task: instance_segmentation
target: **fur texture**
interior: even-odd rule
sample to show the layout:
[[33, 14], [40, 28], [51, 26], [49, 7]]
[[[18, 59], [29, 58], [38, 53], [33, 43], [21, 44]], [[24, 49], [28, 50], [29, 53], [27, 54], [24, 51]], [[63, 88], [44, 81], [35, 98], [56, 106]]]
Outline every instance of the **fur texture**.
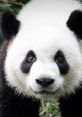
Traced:
[[[42, 89], [53, 93], [56, 95], [48, 95], [49, 98], [58, 96], [62, 94], [74, 92], [74, 89], [78, 87], [81, 79], [82, 71], [82, 63], [81, 61], [82, 57], [80, 51], [79, 45], [76, 38], [67, 26], [66, 23], [72, 11], [81, 6], [75, 1], [69, 0], [71, 1], [65, 1], [63, 0], [63, 3], [65, 3], [65, 7], [63, 7], [63, 4], [58, 0], [59, 1], [49, 0], [47, 1], [33, 0], [22, 9], [17, 17], [20, 22], [21, 22], [19, 32], [16, 36], [13, 41], [11, 41], [9, 45], [5, 62], [5, 69], [7, 80], [10, 86], [15, 87], [16, 87], [16, 89], [19, 94], [22, 93], [25, 95], [33, 96], [39, 98], [44, 98], [47, 96], [45, 95], [41, 95], [35, 92], [42, 92], [41, 86], [40, 86], [36, 83], [36, 79], [44, 78], [48, 77], [54, 79], [55, 82], [48, 88]], [[67, 74], [63, 75], [61, 75], [59, 66], [58, 65], [54, 59], [58, 51], [62, 51], [63, 54], [66, 60], [66, 63], [68, 63], [69, 67]], [[36, 57], [36, 60], [31, 66], [29, 73], [23, 73], [21, 70], [21, 65], [23, 62], [25, 58], [31, 50], [35, 53]], [[60, 3], [61, 5], [60, 9], [59, 7]], [[64, 68], [63, 66], [62, 69]]]
[[[81, 28], [79, 28], [79, 24], [81, 27], [81, 22], [82, 21], [78, 22], [79, 18], [82, 14], [80, 10], [80, 5], [77, 1], [71, 0], [61, 0], [63, 1], [57, 0], [32, 0], [22, 9], [16, 18], [9, 12], [5, 13], [2, 16], [1, 25], [2, 35], [5, 39], [5, 43], [1, 52], [1, 71], [0, 69], [1, 75], [1, 92], [2, 100], [1, 102], [3, 106], [5, 103], [5, 108], [1, 107], [2, 113], [1, 117], [14, 117], [21, 116], [19, 117], [25, 116], [34, 117], [38, 117], [39, 105], [39, 101], [35, 101], [38, 99], [51, 99], [60, 99], [60, 106], [63, 117], [73, 116], [78, 114], [80, 117], [80, 110], [78, 107], [76, 112], [72, 111], [70, 107], [68, 110], [69, 104], [69, 100], [71, 101], [70, 106], [75, 110], [74, 103], [78, 101], [76, 104], [80, 103], [81, 98], [78, 96], [81, 96], [81, 88], [78, 94], [77, 88], [79, 91], [80, 84], [82, 80], [82, 55], [80, 46], [82, 43], [80, 39], [78, 41], [78, 37], [82, 38], [81, 35]], [[67, 99], [61, 97], [66, 95]], [[77, 27], [80, 29], [78, 34]], [[67, 108], [66, 105], [65, 100], [67, 100]], [[8, 22], [9, 18], [12, 22]], [[8, 15], [7, 21], [5, 19]], [[9, 26], [7, 25], [11, 25], [13, 29]], [[6, 40], [7, 42], [9, 44], [6, 44]], [[70, 97], [68, 96], [70, 93]], [[23, 108], [23, 112], [21, 111]], [[73, 99], [73, 104], [72, 102]]]

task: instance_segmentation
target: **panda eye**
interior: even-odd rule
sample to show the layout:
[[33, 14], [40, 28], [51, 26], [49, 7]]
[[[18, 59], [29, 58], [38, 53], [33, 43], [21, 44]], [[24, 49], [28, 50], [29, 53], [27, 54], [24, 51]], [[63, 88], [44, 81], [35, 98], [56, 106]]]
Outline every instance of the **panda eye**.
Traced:
[[60, 51], [58, 51], [55, 57], [55, 59], [56, 63], [62, 65], [65, 61], [65, 59], [63, 53]]
[[28, 73], [32, 65], [36, 60], [36, 56], [32, 50], [30, 51], [29, 51], [21, 65], [21, 69], [23, 73]]
[[29, 51], [29, 52], [26, 58], [26, 62], [31, 63], [33, 63], [35, 61], [36, 57], [33, 51]]
[[54, 59], [58, 66], [61, 74], [63, 75], [67, 74], [69, 70], [69, 66], [62, 51], [58, 51], [55, 56]]

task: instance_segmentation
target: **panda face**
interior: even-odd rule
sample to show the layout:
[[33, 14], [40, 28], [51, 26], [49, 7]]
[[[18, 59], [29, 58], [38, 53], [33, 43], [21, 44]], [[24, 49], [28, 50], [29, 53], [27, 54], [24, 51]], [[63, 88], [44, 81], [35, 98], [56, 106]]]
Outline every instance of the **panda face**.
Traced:
[[[7, 54], [4, 65], [4, 69], [6, 77], [6, 80], [9, 86], [17, 88], [16, 89], [17, 93], [22, 93], [23, 95], [30, 96], [43, 99], [53, 98], [57, 98], [63, 95], [72, 93], [79, 85], [82, 79], [81, 80], [82, 74], [82, 57], [80, 45], [81, 45], [82, 43], [80, 40], [82, 37], [82, 12], [78, 10], [75, 11], [75, 9], [78, 9], [80, 5], [76, 1], [70, 0], [69, 1], [63, 0], [62, 1], [58, 0], [33, 0], [27, 5], [23, 8], [16, 18], [8, 12], [3, 15], [1, 22], [2, 26], [1, 28], [3, 37], [8, 39], [9, 41], [8, 49], [7, 50]], [[14, 26], [14, 29], [10, 28]]]
[[[9, 43], [7, 55], [5, 62], [5, 68], [7, 79], [7, 81], [11, 87], [16, 87], [18, 93], [23, 93], [24, 95], [38, 97], [36, 98], [41, 98], [43, 99], [47, 97], [51, 98], [58, 97], [65, 94], [65, 93], [69, 93], [73, 92], [76, 87], [78, 87], [79, 84], [81, 79], [82, 71], [82, 60], [81, 62], [82, 57], [80, 51], [79, 45], [77, 41], [73, 35], [66, 26], [65, 29], [65, 33], [60, 29], [57, 30], [57, 26], [56, 29], [55, 31], [55, 29], [51, 27], [47, 28], [45, 27], [41, 27], [41, 28], [33, 30], [33, 32], [31, 31], [29, 31], [29, 33], [25, 35], [22, 35], [22, 28], [19, 32], [19, 33], [13, 41]], [[29, 42], [28, 42], [26, 37], [30, 38], [29, 39]], [[19, 40], [20, 38], [20, 42]]]

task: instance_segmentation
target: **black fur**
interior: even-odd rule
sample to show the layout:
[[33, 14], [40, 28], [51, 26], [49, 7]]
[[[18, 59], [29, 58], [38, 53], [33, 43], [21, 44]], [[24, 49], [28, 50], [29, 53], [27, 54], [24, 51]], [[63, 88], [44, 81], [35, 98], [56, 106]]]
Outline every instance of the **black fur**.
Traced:
[[1, 33], [4, 39], [11, 39], [11, 37], [16, 35], [19, 29], [20, 23], [16, 18], [12, 12], [10, 11], [6, 11], [2, 13], [1, 16], [0, 21], [0, 25]]
[[82, 11], [75, 10], [77, 11], [73, 11], [70, 16], [67, 22], [67, 25], [70, 29], [71, 30], [81, 39], [82, 39]]
[[5, 80], [6, 78], [4, 72], [5, 72], [4, 69], [4, 62], [6, 55], [7, 47], [9, 42], [8, 41], [4, 42], [4, 43], [1, 49], [0, 50], [0, 117], [39, 117], [39, 100], [34, 99], [26, 97], [23, 97], [21, 93], [21, 95], [17, 95], [14, 88], [9, 87], [7, 84], [6, 80]]
[[72, 94], [63, 98], [61, 98], [59, 102], [60, 104], [60, 110], [62, 114], [62, 117], [82, 117], [82, 87], [79, 89], [77, 89], [75, 94]]
[[62, 51], [59, 50], [56, 54], [54, 58], [54, 60], [55, 60], [57, 64], [61, 74], [64, 75], [66, 75], [69, 71], [69, 64], [67, 62], [67, 60], [66, 60], [64, 55]]

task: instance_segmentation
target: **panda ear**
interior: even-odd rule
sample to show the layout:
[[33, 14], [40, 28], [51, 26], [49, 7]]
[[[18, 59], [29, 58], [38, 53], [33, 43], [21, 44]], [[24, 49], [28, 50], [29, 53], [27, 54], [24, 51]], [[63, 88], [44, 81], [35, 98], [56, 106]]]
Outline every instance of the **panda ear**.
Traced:
[[70, 16], [67, 22], [67, 25], [71, 31], [73, 31], [76, 35], [78, 37], [81, 39], [82, 39], [82, 12], [78, 10], [74, 11], [73, 11]]
[[19, 29], [20, 22], [18, 21], [12, 12], [8, 10], [9, 11], [6, 11], [1, 14], [0, 25], [0, 31], [3, 38], [9, 40], [7, 39], [11, 39], [11, 37], [16, 35]]

